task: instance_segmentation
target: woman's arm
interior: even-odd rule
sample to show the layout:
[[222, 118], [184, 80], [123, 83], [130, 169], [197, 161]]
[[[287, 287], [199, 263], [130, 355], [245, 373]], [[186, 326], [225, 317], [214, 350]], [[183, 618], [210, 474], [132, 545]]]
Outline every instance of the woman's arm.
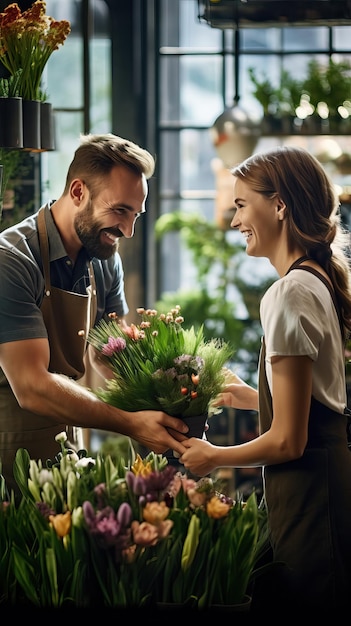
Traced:
[[312, 360], [306, 356], [292, 357], [277, 357], [272, 360], [273, 392], [273, 420], [269, 430], [251, 441], [241, 444], [229, 446], [215, 446], [208, 441], [192, 438], [182, 442], [187, 449], [180, 458], [186, 469], [199, 476], [208, 474], [218, 467], [254, 467], [277, 464], [300, 458], [304, 451], [307, 442], [308, 432], [308, 422], [312, 390]]

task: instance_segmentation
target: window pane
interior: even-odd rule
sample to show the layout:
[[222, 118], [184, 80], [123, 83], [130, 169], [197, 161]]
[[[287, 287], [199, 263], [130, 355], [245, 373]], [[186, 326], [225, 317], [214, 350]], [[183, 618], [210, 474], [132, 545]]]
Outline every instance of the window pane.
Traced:
[[159, 96], [160, 118], [159, 122], [164, 123], [179, 120], [180, 116], [179, 109], [180, 111], [179, 76], [179, 57], [167, 56], [161, 56], [159, 60], [160, 66], [160, 81]]
[[179, 3], [180, 13], [180, 22], [181, 26], [180, 33], [180, 45], [184, 47], [208, 47], [220, 49], [221, 44], [221, 31], [218, 29], [213, 29], [207, 25], [207, 28], [203, 28], [203, 23], [200, 23], [198, 17], [197, 3], [193, 0], [183, 0]]
[[42, 176], [42, 190], [43, 202], [53, 199], [57, 199], [63, 192], [68, 167], [73, 157], [73, 154], [79, 143], [79, 139], [83, 126], [83, 114], [79, 112], [70, 113], [64, 112], [55, 112], [56, 150], [51, 152], [45, 152], [41, 154]]
[[[168, 233], [161, 239], [160, 254], [160, 293], [179, 291], [177, 289], [182, 289], [190, 291], [196, 289], [197, 284], [196, 275], [196, 271], [193, 264], [191, 253], [183, 243], [180, 235], [177, 231], [173, 233]], [[207, 216], [213, 213], [213, 200], [205, 200], [193, 199], [195, 200], [169, 201], [163, 202], [163, 212], [167, 213], [175, 211], [180, 211], [191, 214], [197, 213], [203, 216]]]
[[203, 125], [211, 125], [214, 119], [220, 114], [223, 109], [223, 105], [221, 91], [222, 86], [221, 73], [222, 65], [221, 58], [215, 57], [190, 57], [181, 57], [180, 71], [181, 97], [181, 120], [190, 124]]
[[161, 136], [161, 149], [162, 159], [159, 163], [159, 172], [161, 187], [161, 196], [175, 196], [193, 192], [196, 189], [200, 197], [205, 190], [213, 190], [215, 185], [212, 161], [216, 156], [215, 150], [212, 144], [209, 130], [202, 131], [188, 129], [178, 132], [164, 131]]
[[90, 71], [91, 81], [91, 108], [90, 112], [91, 132], [96, 133], [100, 133], [111, 132], [112, 120], [112, 114], [111, 107], [112, 103], [111, 88], [111, 48], [109, 39], [105, 38], [94, 38], [91, 43], [91, 67]]
[[351, 34], [351, 26], [342, 26], [333, 28], [333, 45], [335, 50], [350, 50]]
[[253, 50], [257, 49], [271, 51], [279, 49], [281, 44], [281, 31], [277, 28], [261, 28], [259, 29], [242, 29], [240, 32], [240, 40], [241, 50], [251, 49]]
[[311, 28], [303, 27], [299, 28], [295, 27], [295, 28], [282, 28], [284, 50], [320, 50], [328, 48], [329, 36], [329, 29], [325, 27], [315, 27]]
[[180, 137], [178, 132], [169, 132], [165, 131], [161, 133], [160, 140], [160, 154], [162, 154], [162, 159], [158, 160], [158, 171], [160, 190], [161, 196], [172, 196], [180, 194], [180, 175], [179, 171], [180, 155]]
[[221, 31], [208, 26], [204, 28], [204, 24], [199, 22], [198, 15], [197, 4], [196, 0], [181, 0], [181, 2], [176, 2], [173, 0], [162, 0], [161, 5], [161, 21], [160, 46], [178, 46], [194, 48], [207, 48], [220, 49], [221, 45]]
[[162, 56], [160, 60], [161, 83], [160, 96], [160, 115], [162, 123], [178, 121], [183, 124], [201, 126], [210, 126], [213, 121], [223, 110], [221, 62], [221, 58], [216, 56], [188, 56]]
[[66, 0], [48, 0], [46, 3], [46, 14], [57, 20], [68, 20], [71, 25], [71, 31], [63, 45], [51, 54], [47, 64], [44, 79], [44, 85], [48, 94], [48, 100], [52, 103], [54, 108], [79, 108], [83, 106], [83, 85], [82, 58], [83, 52], [82, 43], [82, 39], [79, 25], [81, 20], [80, 16], [81, 2], [70, 2]]
[[[197, 190], [199, 197], [204, 190], [213, 190], [215, 185], [214, 178], [214, 174], [211, 166], [212, 160], [216, 157], [215, 150], [212, 143], [209, 130], [202, 131], [190, 130], [183, 130], [180, 134], [180, 144], [181, 150], [180, 157], [180, 172], [181, 190]], [[213, 209], [210, 218], [213, 219]]]
[[47, 64], [46, 81], [46, 90], [48, 94], [48, 100], [53, 103], [54, 108], [78, 108], [83, 106], [83, 84], [82, 61], [82, 39], [70, 33], [63, 46], [57, 51], [53, 52]]

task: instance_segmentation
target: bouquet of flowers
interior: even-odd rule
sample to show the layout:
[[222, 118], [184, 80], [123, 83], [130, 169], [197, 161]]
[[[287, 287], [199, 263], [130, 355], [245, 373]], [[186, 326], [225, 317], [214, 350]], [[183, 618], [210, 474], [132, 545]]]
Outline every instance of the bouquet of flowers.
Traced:
[[121, 327], [115, 315], [110, 315], [110, 321], [103, 320], [90, 331], [88, 340], [113, 372], [113, 377], [106, 382], [106, 389], [97, 390], [97, 395], [106, 402], [125, 410], [132, 411], [151, 409], [164, 411], [170, 415], [184, 418], [202, 415], [208, 416], [219, 411], [211, 404], [221, 391], [225, 383], [225, 365], [232, 355], [232, 350], [228, 343], [218, 339], [204, 340], [202, 326], [197, 332], [193, 327], [185, 330], [182, 325], [184, 320], [180, 313], [180, 306], [175, 306], [170, 312], [158, 314], [156, 310], [140, 308], [136, 310], [143, 320], [139, 325], [132, 324], [126, 330]]
[[41, 79], [45, 66], [53, 51], [57, 50], [64, 42], [71, 30], [70, 23], [66, 20], [57, 21], [53, 18], [45, 14], [47, 4], [42, 0], [36, 0], [31, 7], [22, 13], [17, 3], [9, 4], [0, 15], [0, 61], [12, 76], [18, 73], [19, 78], [18, 95], [24, 99], [29, 100], [43, 99], [43, 95], [40, 90]]
[[157, 606], [159, 602], [176, 602], [198, 608], [208, 607], [215, 603], [224, 604], [242, 602], [254, 573], [262, 537], [265, 515], [258, 507], [254, 493], [244, 502], [239, 498], [235, 501], [221, 493], [209, 477], [196, 481], [176, 471], [164, 457], [151, 452], [143, 459], [132, 451], [130, 460], [119, 459], [113, 463], [111, 456], [99, 454], [91, 458], [84, 449], [76, 453], [66, 447], [66, 436], [64, 432], [56, 436], [62, 451], [44, 467], [43, 462], [30, 459], [27, 450], [17, 450], [14, 473], [23, 497], [18, 502], [6, 497], [0, 475], [0, 605], [35, 607], [124, 607]]

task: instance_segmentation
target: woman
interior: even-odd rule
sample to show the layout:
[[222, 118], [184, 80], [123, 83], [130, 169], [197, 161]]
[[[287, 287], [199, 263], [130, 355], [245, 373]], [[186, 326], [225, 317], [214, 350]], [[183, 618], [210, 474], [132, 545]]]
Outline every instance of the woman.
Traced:
[[[246, 241], [248, 255], [268, 258], [280, 277], [267, 291], [261, 301], [260, 312], [263, 335], [257, 391], [234, 376], [218, 400], [219, 405], [259, 410], [259, 436], [248, 443], [225, 447], [212, 445], [209, 441], [191, 438], [183, 443], [187, 449], [180, 458], [186, 469], [204, 476], [219, 467], [263, 467], [264, 488], [273, 557], [285, 566], [276, 570], [275, 587], [270, 580], [269, 591], [284, 607], [294, 609], [311, 607], [320, 609], [346, 607], [351, 586], [351, 454], [347, 445], [346, 389], [344, 348], [351, 329], [351, 290], [348, 260], [345, 251], [348, 244], [348, 234], [342, 230], [335, 191], [320, 163], [305, 150], [294, 147], [281, 147], [262, 154], [254, 155], [233, 169], [235, 213], [231, 225], [242, 233]], [[271, 606], [272, 598], [266, 598], [267, 606]]]

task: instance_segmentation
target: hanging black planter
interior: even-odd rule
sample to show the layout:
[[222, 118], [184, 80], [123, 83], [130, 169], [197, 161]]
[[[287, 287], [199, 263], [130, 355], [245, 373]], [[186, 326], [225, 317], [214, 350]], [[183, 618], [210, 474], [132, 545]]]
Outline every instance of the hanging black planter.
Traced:
[[41, 102], [40, 120], [41, 140], [41, 151], [50, 151], [55, 150], [55, 135], [54, 116], [52, 108], [52, 104], [48, 102]]
[[21, 97], [0, 97], [0, 146], [6, 148], [15, 148], [19, 149], [23, 148], [23, 102]]
[[23, 148], [29, 151], [36, 151], [41, 149], [41, 102], [38, 100], [23, 100], [22, 106], [23, 108]]

